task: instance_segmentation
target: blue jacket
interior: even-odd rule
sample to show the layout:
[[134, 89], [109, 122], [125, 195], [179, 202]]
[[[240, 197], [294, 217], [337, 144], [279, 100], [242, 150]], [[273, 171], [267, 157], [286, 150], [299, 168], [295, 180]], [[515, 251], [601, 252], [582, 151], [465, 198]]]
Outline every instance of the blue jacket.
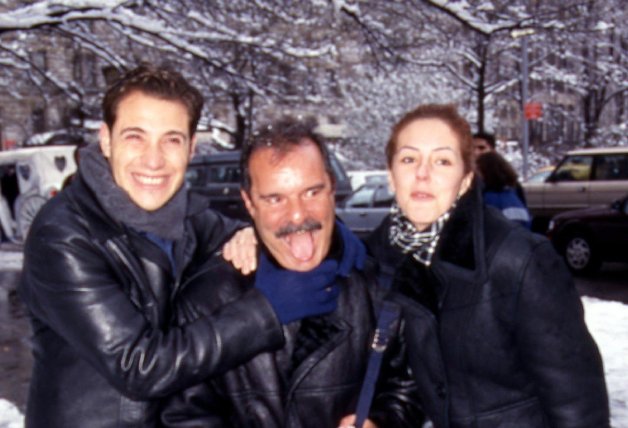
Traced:
[[515, 189], [509, 187], [499, 192], [495, 191], [484, 191], [484, 201], [486, 205], [492, 206], [500, 210], [505, 217], [513, 221], [520, 223], [528, 229], [531, 229], [531, 217], [524, 203], [520, 199], [516, 193]]

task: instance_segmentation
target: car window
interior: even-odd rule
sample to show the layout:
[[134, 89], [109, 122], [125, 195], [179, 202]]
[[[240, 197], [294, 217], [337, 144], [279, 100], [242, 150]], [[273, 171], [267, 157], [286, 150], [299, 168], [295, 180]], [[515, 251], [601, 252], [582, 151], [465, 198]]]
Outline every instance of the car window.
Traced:
[[346, 207], [356, 208], [360, 208], [369, 207], [371, 203], [375, 189], [371, 187], [363, 187], [358, 190], [352, 195], [348, 198], [345, 204]]
[[189, 185], [194, 187], [199, 186], [203, 186], [206, 181], [205, 173], [205, 169], [201, 167], [191, 167], [187, 169], [185, 174], [186, 180]]
[[240, 169], [238, 166], [225, 164], [226, 165], [214, 165], [209, 168], [209, 183], [240, 183]]
[[387, 186], [382, 186], [377, 189], [374, 196], [373, 205], [374, 207], [383, 208], [389, 207], [392, 203], [394, 195], [388, 190]]
[[606, 155], [602, 155], [596, 156], [595, 163], [595, 169], [594, 180], [624, 180], [628, 179], [628, 155], [620, 154], [608, 154]]
[[579, 155], [572, 156], [569, 156], [558, 166], [553, 175], [554, 181], [585, 181], [590, 179], [593, 160], [593, 156]]

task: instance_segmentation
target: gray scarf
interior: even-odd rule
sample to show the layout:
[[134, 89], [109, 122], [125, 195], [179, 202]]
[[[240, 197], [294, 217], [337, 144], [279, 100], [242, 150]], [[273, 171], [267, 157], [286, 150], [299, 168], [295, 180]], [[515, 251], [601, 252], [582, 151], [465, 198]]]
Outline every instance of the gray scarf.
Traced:
[[80, 150], [79, 173], [92, 191], [103, 209], [110, 217], [137, 231], [146, 232], [168, 240], [176, 241], [183, 236], [184, 228], [184, 223], [187, 207], [187, 190], [183, 185], [164, 206], [154, 211], [146, 211], [135, 204], [130, 198], [127, 192], [118, 186], [114, 181], [109, 163], [102, 153], [98, 144], [92, 144]]

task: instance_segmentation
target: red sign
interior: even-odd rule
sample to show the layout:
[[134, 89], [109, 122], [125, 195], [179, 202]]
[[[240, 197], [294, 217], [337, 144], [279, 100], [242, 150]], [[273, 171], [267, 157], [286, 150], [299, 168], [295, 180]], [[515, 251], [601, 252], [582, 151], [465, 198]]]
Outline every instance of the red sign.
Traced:
[[542, 115], [542, 104], [537, 102], [529, 102], [524, 105], [524, 115], [527, 120], [533, 120], [538, 119], [543, 116]]
[[1, 150], [9, 150], [13, 149], [17, 147], [17, 142], [14, 140], [8, 139], [2, 141], [2, 146]]

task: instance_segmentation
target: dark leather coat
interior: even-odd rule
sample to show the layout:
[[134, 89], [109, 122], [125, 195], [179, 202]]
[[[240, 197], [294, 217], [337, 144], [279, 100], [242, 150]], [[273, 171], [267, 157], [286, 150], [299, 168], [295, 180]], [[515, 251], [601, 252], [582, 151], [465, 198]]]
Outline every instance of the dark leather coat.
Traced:
[[382, 264], [381, 281], [392, 281], [395, 299], [403, 305], [403, 328], [412, 367], [426, 413], [433, 421], [436, 428], [491, 428], [504, 427], [603, 428], [609, 425], [608, 401], [600, 354], [584, 323], [582, 306], [569, 272], [546, 238], [531, 233], [520, 226], [507, 220], [496, 209], [484, 207], [477, 186], [462, 197], [443, 230], [430, 267], [426, 268], [388, 244], [388, 218], [369, 239], [369, 249]]
[[150, 241], [106, 216], [91, 191], [79, 177], [65, 190], [44, 206], [32, 225], [24, 252], [24, 265], [19, 292], [32, 317], [34, 363], [26, 414], [26, 427], [51, 428], [150, 427], [156, 425], [158, 399], [194, 384], [210, 375], [230, 369], [259, 352], [280, 347], [283, 343], [282, 330], [267, 300], [254, 290], [238, 301], [183, 327], [170, 328], [171, 317], [170, 302], [193, 271], [192, 261], [207, 261], [238, 225], [207, 209], [207, 202], [190, 196], [185, 224], [186, 237], [174, 247], [182, 274], [174, 278], [168, 256]]
[[[367, 355], [375, 325], [374, 304], [374, 275], [373, 264], [369, 263], [365, 272], [354, 270], [349, 277], [337, 279], [342, 289], [338, 302], [338, 307], [333, 313], [290, 324], [284, 328], [286, 340], [284, 348], [275, 352], [260, 354], [245, 364], [206, 384], [192, 388], [171, 401], [162, 418], [166, 427], [243, 428], [336, 428], [341, 418], [356, 411], [357, 400], [367, 364]], [[390, 346], [381, 376], [380, 393], [374, 400], [371, 417], [379, 423], [380, 428], [390, 427], [399, 428], [420, 426], [423, 419], [422, 411], [418, 407], [411, 375], [404, 360], [405, 354], [396, 344]], [[178, 305], [185, 320], [193, 319], [200, 314], [211, 312], [214, 305], [235, 300], [252, 288], [252, 279], [243, 280], [220, 260], [207, 266], [207, 277], [222, 279], [212, 287], [192, 286], [181, 292], [182, 301]], [[299, 342], [297, 331], [310, 322], [310, 344]], [[300, 363], [293, 364], [295, 350], [300, 346], [310, 350]]]

